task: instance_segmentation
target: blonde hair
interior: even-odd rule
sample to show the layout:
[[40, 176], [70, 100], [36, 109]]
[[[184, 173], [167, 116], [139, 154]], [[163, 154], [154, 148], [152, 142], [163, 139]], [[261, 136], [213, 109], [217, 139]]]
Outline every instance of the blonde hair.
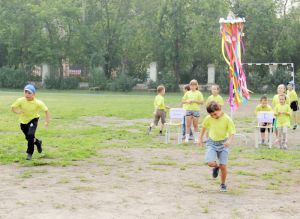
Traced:
[[190, 81], [189, 85], [191, 86], [192, 85], [196, 85], [198, 89], [199, 84], [198, 86], [198, 83], [196, 79], [194, 79]]

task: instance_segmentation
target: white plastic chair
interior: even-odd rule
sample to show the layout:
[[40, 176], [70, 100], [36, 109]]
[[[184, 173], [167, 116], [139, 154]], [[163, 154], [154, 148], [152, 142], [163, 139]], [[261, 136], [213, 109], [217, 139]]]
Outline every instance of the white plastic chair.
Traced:
[[[270, 128], [270, 132], [268, 134], [268, 142], [269, 148], [272, 148], [272, 134], [274, 114], [272, 111], [262, 111], [257, 113], [257, 123], [255, 137], [255, 147], [257, 148], [259, 147], [260, 131], [261, 128], [265, 128], [267, 133], [268, 128], [269, 130]], [[267, 123], [267, 125], [265, 126], [262, 124]]]
[[179, 145], [182, 141], [182, 129], [183, 119], [186, 114], [186, 110], [181, 108], [171, 108], [169, 114], [169, 122], [165, 123], [166, 128], [165, 143], [169, 143], [170, 141], [171, 131], [172, 127], [176, 127], [177, 137], [177, 142]]

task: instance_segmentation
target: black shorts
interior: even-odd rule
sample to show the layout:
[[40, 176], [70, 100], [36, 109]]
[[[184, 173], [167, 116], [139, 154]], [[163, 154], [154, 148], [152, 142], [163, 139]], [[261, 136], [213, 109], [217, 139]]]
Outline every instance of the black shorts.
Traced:
[[294, 111], [298, 111], [299, 110], [298, 101], [294, 101], [290, 103], [290, 108]]
[[[260, 131], [261, 133], [265, 133], [266, 129], [267, 128], [260, 128]], [[269, 123], [265, 123], [261, 125], [266, 126], [269, 125], [267, 124]], [[270, 128], [268, 128], [268, 132], [270, 132]]]

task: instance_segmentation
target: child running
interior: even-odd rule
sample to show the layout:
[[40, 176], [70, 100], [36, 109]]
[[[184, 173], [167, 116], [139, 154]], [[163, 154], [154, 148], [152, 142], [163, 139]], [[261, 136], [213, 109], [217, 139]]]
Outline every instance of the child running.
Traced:
[[[202, 125], [202, 129], [199, 138], [199, 146], [202, 147], [203, 145], [203, 137], [208, 128], [209, 129], [208, 133], [209, 137], [206, 143], [206, 149], [205, 160], [208, 166], [213, 167], [212, 174], [213, 178], [217, 178], [219, 173], [219, 169], [221, 169], [221, 179], [220, 192], [227, 192], [226, 180], [227, 174], [227, 163], [228, 159], [229, 147], [231, 145], [235, 132], [236, 134], [235, 126], [231, 118], [221, 110], [221, 106], [217, 102], [213, 101], [208, 104], [207, 109], [208, 114], [204, 119]], [[216, 162], [218, 157], [219, 163]]]
[[274, 110], [274, 111], [276, 118], [276, 125], [278, 132], [278, 136], [279, 144], [281, 149], [287, 149], [287, 130], [289, 126], [290, 128], [290, 118], [292, 114], [292, 111], [290, 107], [286, 102], [286, 95], [282, 94], [283, 95], [279, 95], [279, 104], [277, 104]]
[[[182, 139], [185, 139], [186, 125], [186, 116], [184, 116], [182, 124]], [[184, 94], [189, 91], [190, 91], [190, 87], [189, 84], [185, 85], [183, 88], [183, 92]], [[193, 138], [193, 134], [191, 128], [190, 130], [190, 134], [189, 132], [190, 138], [194, 139]], [[186, 110], [187, 110], [187, 104], [182, 104], [182, 108]]]
[[222, 106], [224, 105], [224, 101], [222, 97], [222, 96], [219, 95], [220, 91], [220, 89], [219, 85], [216, 84], [211, 86], [211, 91], [212, 95], [209, 96], [206, 102], [206, 106], [207, 105], [212, 101], [213, 101], [217, 102], [220, 106]]
[[185, 93], [185, 94], [182, 99], [182, 104], [187, 104], [186, 107], [187, 110], [186, 117], [187, 118], [186, 125], [185, 142], [188, 143], [189, 141], [190, 129], [193, 124], [194, 130], [194, 143], [198, 143], [199, 132], [198, 131], [198, 120], [200, 116], [200, 105], [204, 103], [204, 99], [202, 93], [198, 90], [198, 84], [197, 80], [193, 79], [194, 80], [191, 80], [189, 84], [191, 90]]
[[41, 110], [45, 112], [45, 125], [47, 128], [49, 123], [50, 117], [49, 112], [47, 106], [41, 101], [35, 98], [36, 89], [33, 85], [29, 84], [24, 87], [24, 97], [17, 99], [11, 106], [13, 112], [19, 115], [20, 127], [26, 138], [27, 142], [27, 156], [26, 160], [31, 160], [34, 152], [34, 145], [36, 145], [39, 153], [43, 152], [42, 151], [42, 140], [40, 140], [35, 137], [35, 133], [37, 128], [40, 115], [38, 114]]
[[295, 130], [296, 129], [298, 125], [297, 124], [297, 114], [299, 109], [298, 102], [298, 98], [297, 94], [294, 89], [294, 84], [293, 82], [289, 82], [287, 86], [288, 90], [287, 91], [287, 95], [290, 101], [290, 106], [293, 112], [292, 111], [293, 117], [293, 130]]
[[166, 123], [166, 111], [164, 111], [170, 107], [166, 106], [165, 107], [164, 99], [165, 91], [165, 87], [162, 85], [161, 85], [157, 87], [157, 94], [154, 100], [154, 113], [153, 111], [154, 116], [154, 120], [150, 125], [148, 129], [148, 133], [149, 135], [153, 127], [158, 125], [159, 120], [161, 120], [161, 127], [159, 132], [161, 136], [163, 133], [164, 124]]
[[[256, 108], [256, 114], [258, 114], [260, 112], [272, 112], [272, 107], [268, 104], [268, 100], [266, 95], [263, 95], [260, 99], [260, 103]], [[265, 134], [266, 128], [260, 128], [261, 138], [261, 144], [265, 144]], [[267, 126], [269, 124], [267, 123], [264, 123], [259, 125], [263, 126]], [[268, 129], [269, 134], [270, 136], [270, 129]]]

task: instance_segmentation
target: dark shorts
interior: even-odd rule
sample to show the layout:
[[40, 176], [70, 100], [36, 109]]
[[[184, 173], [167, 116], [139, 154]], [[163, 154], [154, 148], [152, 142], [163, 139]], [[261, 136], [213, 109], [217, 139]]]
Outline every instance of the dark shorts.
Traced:
[[200, 111], [192, 110], [187, 110], [186, 112], [186, 116], [200, 117]]
[[290, 103], [290, 108], [294, 111], [298, 111], [299, 110], [298, 101], [294, 101]]
[[[260, 128], [260, 131], [261, 133], [265, 133], [266, 129], [267, 128]], [[267, 123], [263, 123], [262, 126], [267, 126], [269, 124]], [[268, 132], [270, 132], [270, 128], [268, 128]]]
[[161, 120], [161, 123], [164, 124], [166, 123], [166, 114], [165, 110], [159, 109], [158, 110], [157, 108], [156, 113], [154, 117], [154, 122], [153, 122], [157, 127], [159, 120]]

